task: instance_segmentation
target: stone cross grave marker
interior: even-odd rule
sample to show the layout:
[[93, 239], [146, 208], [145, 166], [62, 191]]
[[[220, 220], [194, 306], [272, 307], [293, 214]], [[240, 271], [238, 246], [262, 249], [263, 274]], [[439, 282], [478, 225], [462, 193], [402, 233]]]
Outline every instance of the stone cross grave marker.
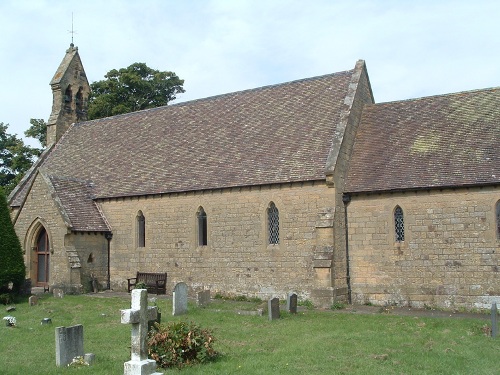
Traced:
[[197, 293], [197, 305], [200, 306], [205, 306], [209, 304], [210, 302], [210, 290], [204, 290]]
[[121, 324], [132, 324], [131, 341], [131, 360], [124, 363], [124, 375], [160, 375], [161, 373], [155, 372], [156, 368], [156, 363], [153, 359], [148, 359], [147, 340], [147, 333], [148, 321], [156, 319], [157, 313], [157, 307], [148, 307], [147, 293], [147, 289], [134, 289], [131, 293], [131, 309], [121, 310]]
[[181, 283], [176, 284], [174, 288], [173, 295], [173, 315], [175, 316], [187, 313], [188, 309], [187, 303], [188, 295], [188, 286], [183, 282], [179, 282]]
[[297, 312], [297, 294], [295, 293], [289, 293], [287, 297], [287, 311], [292, 314], [296, 314]]
[[82, 324], [69, 327], [56, 327], [55, 331], [56, 353], [56, 367], [65, 366], [72, 362], [73, 359], [78, 356], [84, 356], [83, 339], [83, 326]]
[[269, 299], [268, 302], [268, 311], [269, 319], [270, 321], [275, 320], [280, 318], [280, 316], [279, 299], [275, 297], [276, 298]]

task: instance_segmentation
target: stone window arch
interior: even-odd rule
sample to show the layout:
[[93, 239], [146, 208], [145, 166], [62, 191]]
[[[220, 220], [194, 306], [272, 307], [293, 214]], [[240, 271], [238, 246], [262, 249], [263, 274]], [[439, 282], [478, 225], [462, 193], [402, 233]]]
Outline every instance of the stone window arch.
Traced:
[[72, 89], [71, 85], [68, 85], [64, 93], [63, 100], [63, 104], [66, 111], [71, 111], [72, 93]]
[[77, 114], [81, 115], [83, 113], [84, 107], [83, 89], [84, 88], [80, 87], [75, 97], [75, 102], [76, 106]]
[[396, 242], [404, 242], [405, 238], [404, 220], [404, 216], [403, 209], [398, 205], [397, 205], [394, 210], [394, 220], [395, 238]]
[[207, 215], [203, 207], [201, 205], [198, 209], [196, 216], [197, 218], [197, 234], [198, 246], [207, 246], [208, 244], [208, 220]]
[[268, 244], [279, 244], [280, 239], [279, 234], [279, 211], [274, 202], [270, 202], [270, 203], [267, 209], [267, 217], [268, 239]]
[[139, 211], [136, 218], [137, 226], [137, 247], [141, 248], [145, 247], [146, 243], [146, 230], [145, 225], [146, 227], [146, 222], [145, 217], [142, 211]]

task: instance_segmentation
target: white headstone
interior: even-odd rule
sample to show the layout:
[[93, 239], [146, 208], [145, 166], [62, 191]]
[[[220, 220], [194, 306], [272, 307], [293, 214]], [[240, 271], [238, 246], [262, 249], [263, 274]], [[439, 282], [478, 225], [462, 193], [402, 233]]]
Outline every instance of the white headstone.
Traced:
[[75, 325], [77, 326], [65, 327], [57, 327], [55, 330], [56, 352], [56, 366], [65, 366], [72, 362], [73, 358], [80, 356], [84, 357], [83, 338], [83, 325]]
[[156, 319], [157, 311], [157, 307], [148, 307], [147, 293], [147, 289], [134, 289], [131, 293], [131, 309], [121, 310], [121, 324], [132, 324], [131, 343], [131, 360], [124, 363], [124, 375], [162, 375], [156, 372], [156, 363], [153, 359], [148, 359], [147, 340], [147, 334], [148, 320]]
[[180, 282], [174, 287], [173, 296], [173, 315], [175, 316], [183, 314], [187, 312], [188, 308], [187, 304], [188, 296], [188, 286], [184, 282]]

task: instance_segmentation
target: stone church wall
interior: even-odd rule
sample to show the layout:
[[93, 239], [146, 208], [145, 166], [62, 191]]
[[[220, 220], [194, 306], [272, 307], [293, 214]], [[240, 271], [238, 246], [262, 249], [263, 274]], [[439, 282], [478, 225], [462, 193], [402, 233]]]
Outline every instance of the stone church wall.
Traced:
[[35, 245], [36, 237], [41, 225], [45, 227], [49, 238], [51, 253], [49, 257], [50, 261], [49, 276], [50, 281], [54, 283], [59, 284], [69, 281], [70, 277], [69, 274], [68, 259], [64, 250], [64, 239], [68, 232], [66, 227], [51, 196], [51, 192], [40, 174], [36, 178], [21, 212], [15, 223], [15, 229], [25, 252], [25, 263], [27, 267], [27, 277], [32, 279], [32, 285], [35, 286], [36, 273], [35, 268], [36, 264], [35, 253], [32, 249]]
[[93, 273], [100, 283], [101, 290], [106, 284], [107, 270], [107, 241], [102, 234], [86, 233], [79, 234], [69, 231], [52, 197], [51, 193], [42, 177], [38, 174], [31, 189], [23, 208], [15, 222], [15, 229], [25, 253], [24, 257], [27, 270], [26, 277], [31, 279], [32, 286], [36, 286], [36, 254], [33, 249], [36, 243], [36, 238], [42, 225], [47, 231], [50, 245], [49, 266], [49, 288], [60, 287], [68, 293], [78, 293], [90, 290], [90, 277]]
[[[254, 296], [265, 298], [275, 295], [282, 296], [291, 291], [295, 291], [303, 298], [309, 298], [311, 290], [326, 281], [317, 279], [313, 269], [313, 254], [317, 241], [316, 225], [321, 214], [332, 209], [334, 190], [321, 182], [315, 182], [227, 189], [203, 192], [105, 200], [99, 203], [113, 231], [113, 238], [111, 242], [111, 287], [117, 289], [126, 290], [126, 279], [134, 276], [137, 271], [168, 273], [168, 289], [172, 290], [176, 282], [184, 281], [194, 290], [207, 288], [224, 294]], [[279, 245], [268, 245], [266, 209], [273, 201], [279, 210]], [[196, 212], [202, 206], [207, 215], [208, 227], [208, 246], [198, 246]], [[137, 247], [137, 216], [140, 210], [145, 218], [146, 247]], [[333, 239], [333, 228], [329, 228], [330, 243]]]
[[[495, 204], [500, 199], [500, 187], [481, 188], [439, 191], [439, 190], [402, 193], [354, 196], [348, 207], [350, 268], [351, 272], [353, 302], [358, 304], [369, 303], [380, 305], [398, 305], [418, 307], [459, 308], [473, 309], [490, 308], [491, 302], [500, 296], [500, 242], [496, 236]], [[394, 211], [397, 204], [403, 209], [404, 219], [405, 240], [401, 243], [395, 241]]]

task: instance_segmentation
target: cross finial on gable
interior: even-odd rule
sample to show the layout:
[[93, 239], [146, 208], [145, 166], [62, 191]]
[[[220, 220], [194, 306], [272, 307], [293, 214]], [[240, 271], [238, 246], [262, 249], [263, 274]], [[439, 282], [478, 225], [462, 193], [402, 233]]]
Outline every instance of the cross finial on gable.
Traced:
[[72, 15], [72, 20], [71, 31], [67, 31], [71, 34], [71, 45], [69, 46], [74, 47], [74, 34], [76, 34], [76, 31], [74, 31], [73, 16], [73, 12]]

